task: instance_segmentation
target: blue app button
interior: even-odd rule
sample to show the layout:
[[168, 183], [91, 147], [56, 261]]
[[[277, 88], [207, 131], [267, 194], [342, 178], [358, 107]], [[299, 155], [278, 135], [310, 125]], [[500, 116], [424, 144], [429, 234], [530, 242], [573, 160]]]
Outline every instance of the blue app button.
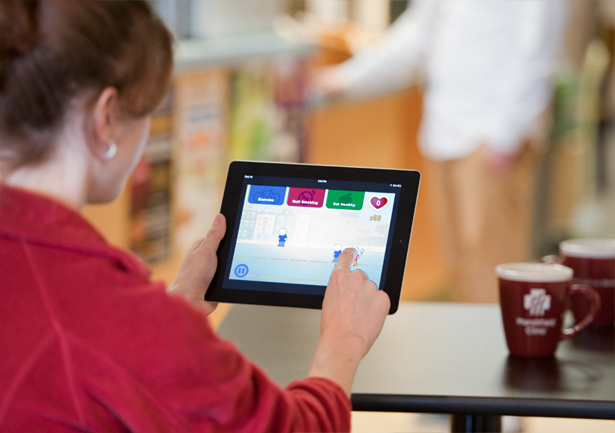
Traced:
[[249, 193], [248, 202], [252, 204], [278, 205], [283, 205], [287, 187], [258, 185], [251, 185]]
[[247, 265], [243, 264], [240, 264], [236, 266], [234, 270], [235, 275], [239, 278], [241, 278], [245, 277], [248, 273], [249, 269]]

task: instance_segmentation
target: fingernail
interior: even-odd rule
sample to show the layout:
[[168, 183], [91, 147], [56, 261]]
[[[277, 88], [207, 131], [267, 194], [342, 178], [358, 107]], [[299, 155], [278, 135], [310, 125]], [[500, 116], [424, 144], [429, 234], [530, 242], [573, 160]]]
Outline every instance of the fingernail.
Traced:
[[222, 214], [217, 214], [214, 219], [213, 224], [213, 225], [217, 225], [221, 224], [221, 222]]

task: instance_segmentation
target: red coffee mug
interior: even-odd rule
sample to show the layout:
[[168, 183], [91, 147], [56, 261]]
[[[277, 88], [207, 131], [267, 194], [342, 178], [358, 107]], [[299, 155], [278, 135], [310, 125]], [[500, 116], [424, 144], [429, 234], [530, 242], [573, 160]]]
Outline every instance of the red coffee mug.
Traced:
[[[500, 303], [507, 344], [511, 354], [520, 356], [535, 357], [552, 356], [555, 352], [559, 341], [569, 338], [586, 328], [592, 322], [600, 306], [600, 299], [596, 291], [589, 286], [572, 284], [573, 269], [559, 264], [531, 263], [506, 263], [496, 266], [496, 271], [499, 281]], [[588, 314], [572, 328], [562, 330], [563, 316], [569, 305], [571, 297], [578, 297], [582, 295], [588, 298], [590, 307]]]
[[[574, 270], [573, 283], [588, 285], [597, 291], [601, 299], [601, 308], [591, 325], [593, 327], [613, 326], [615, 322], [615, 239], [584, 238], [586, 239], [572, 239], [564, 241], [559, 244], [560, 256], [548, 256], [543, 258], [543, 262], [560, 263]], [[578, 297], [572, 302], [571, 309], [577, 321], [586, 315], [589, 308], [589, 303], [585, 298]]]

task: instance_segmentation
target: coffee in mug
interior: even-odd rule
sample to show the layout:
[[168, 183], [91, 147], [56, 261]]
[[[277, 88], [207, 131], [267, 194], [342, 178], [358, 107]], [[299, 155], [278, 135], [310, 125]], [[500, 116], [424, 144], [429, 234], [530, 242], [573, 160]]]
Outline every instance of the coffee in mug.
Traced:
[[[505, 334], [508, 347], [512, 355], [533, 357], [550, 356], [555, 353], [559, 341], [569, 338], [586, 328], [594, 318], [600, 304], [598, 293], [589, 286], [572, 284], [573, 272], [571, 268], [558, 264], [534, 263], [506, 263], [496, 266], [499, 283], [500, 303]], [[590, 308], [585, 317], [571, 328], [562, 330], [564, 313], [568, 308], [572, 297], [588, 297]]]
[[[560, 262], [574, 270], [573, 283], [588, 285], [597, 291], [601, 299], [601, 307], [591, 326], [601, 327], [606, 326], [612, 326], [615, 322], [615, 239], [586, 238], [564, 240], [559, 244], [560, 256], [547, 256], [542, 260], [546, 262]], [[589, 303], [584, 297], [578, 297], [572, 302], [571, 309], [576, 319], [580, 320], [585, 315], [589, 308]]]

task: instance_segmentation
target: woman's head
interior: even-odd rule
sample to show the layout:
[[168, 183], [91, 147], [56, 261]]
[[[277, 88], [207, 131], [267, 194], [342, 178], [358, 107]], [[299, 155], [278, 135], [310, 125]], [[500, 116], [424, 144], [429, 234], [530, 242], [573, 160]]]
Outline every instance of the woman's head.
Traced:
[[85, 111], [93, 109], [102, 91], [107, 88], [117, 89], [117, 108], [121, 115], [134, 118], [140, 118], [152, 112], [164, 95], [172, 72], [172, 37], [161, 21], [154, 15], [146, 2], [142, 0], [109, 1], [101, 0], [0, 0], [0, 144], [0, 158], [11, 167], [42, 162], [49, 155], [55, 138], [71, 111], [78, 105]]

